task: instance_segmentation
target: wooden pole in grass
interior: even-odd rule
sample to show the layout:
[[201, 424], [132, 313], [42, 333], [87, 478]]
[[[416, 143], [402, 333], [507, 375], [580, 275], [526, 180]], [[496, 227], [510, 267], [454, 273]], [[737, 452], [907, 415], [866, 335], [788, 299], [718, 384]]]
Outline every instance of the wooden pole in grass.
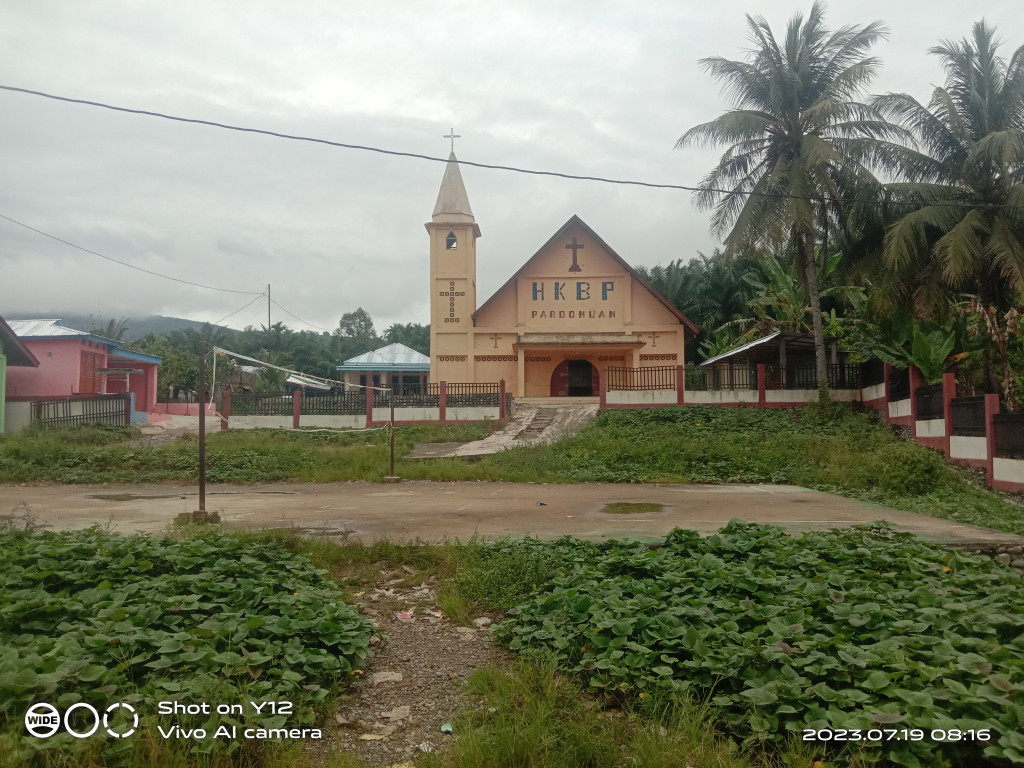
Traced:
[[[220, 520], [218, 513], [209, 514], [206, 509], [206, 411], [207, 405], [206, 398], [207, 392], [205, 379], [206, 371], [206, 340], [200, 340], [198, 383], [199, 399], [199, 509], [194, 511], [192, 515], [193, 522], [218, 524]], [[214, 357], [214, 366], [216, 361]]]
[[390, 468], [389, 475], [383, 478], [383, 482], [399, 482], [400, 478], [395, 475], [395, 406], [396, 388], [393, 383], [390, 388]]
[[196, 521], [204, 521], [208, 518], [205, 505], [206, 495], [206, 423], [205, 416], [206, 394], [205, 379], [206, 367], [205, 363], [206, 351], [206, 340], [200, 340], [199, 347], [198, 375], [199, 383], [199, 401], [200, 405], [199, 414], [199, 509], [192, 515]]

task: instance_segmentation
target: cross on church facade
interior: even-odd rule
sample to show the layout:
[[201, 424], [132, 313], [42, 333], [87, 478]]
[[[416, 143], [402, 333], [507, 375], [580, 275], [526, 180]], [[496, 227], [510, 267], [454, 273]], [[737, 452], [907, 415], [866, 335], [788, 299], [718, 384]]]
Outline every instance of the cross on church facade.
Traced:
[[452, 127], [450, 132], [451, 133], [442, 137], [451, 139], [451, 151], [454, 152], [454, 138], [461, 138], [461, 135], [454, 134], [454, 128]]
[[498, 348], [501, 337], [500, 334], [494, 333], [496, 334], [492, 334], [493, 346], [496, 350]]
[[577, 253], [579, 249], [584, 249], [584, 245], [582, 243], [578, 243], [576, 237], [573, 237], [571, 243], [564, 245], [566, 249], [572, 250], [572, 263], [568, 271], [571, 272], [581, 272], [582, 270], [577, 261]]

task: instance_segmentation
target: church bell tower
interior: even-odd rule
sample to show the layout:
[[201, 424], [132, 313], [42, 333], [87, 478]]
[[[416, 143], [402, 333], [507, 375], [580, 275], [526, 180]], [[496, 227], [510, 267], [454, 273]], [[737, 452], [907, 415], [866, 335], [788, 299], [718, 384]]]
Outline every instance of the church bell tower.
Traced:
[[473, 382], [473, 314], [476, 310], [476, 241], [481, 234], [471, 209], [456, 157], [452, 150], [446, 166], [431, 221], [425, 224], [430, 240], [430, 289], [431, 293], [430, 350], [430, 381]]

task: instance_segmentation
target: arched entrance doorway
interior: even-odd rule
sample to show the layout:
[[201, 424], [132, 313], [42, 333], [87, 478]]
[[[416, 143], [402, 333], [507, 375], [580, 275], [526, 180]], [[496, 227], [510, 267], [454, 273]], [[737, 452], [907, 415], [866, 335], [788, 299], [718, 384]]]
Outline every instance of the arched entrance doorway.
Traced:
[[596, 396], [599, 392], [599, 373], [595, 366], [586, 360], [564, 360], [556, 367], [551, 377], [550, 392], [550, 397], [589, 397]]

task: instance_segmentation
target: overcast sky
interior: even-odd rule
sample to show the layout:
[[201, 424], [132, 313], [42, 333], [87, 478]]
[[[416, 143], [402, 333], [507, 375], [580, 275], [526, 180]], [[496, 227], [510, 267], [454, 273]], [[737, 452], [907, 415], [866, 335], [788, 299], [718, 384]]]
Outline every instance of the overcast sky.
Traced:
[[[666, 183], [696, 184], [721, 152], [672, 149], [682, 132], [717, 115], [729, 106], [697, 60], [710, 54], [741, 58], [748, 46], [744, 13], [764, 14], [780, 38], [788, 19], [811, 2], [686, 2], [522, 1], [500, 3], [405, 0], [393, 2], [63, 2], [0, 2], [0, 84], [131, 107], [407, 152], [447, 156], [449, 127], [462, 135], [454, 149], [461, 160]], [[260, 292], [270, 282], [274, 299], [311, 324], [333, 329], [342, 313], [363, 306], [381, 330], [393, 322], [428, 322], [428, 240], [422, 224], [430, 218], [443, 171], [441, 164], [186, 125], [0, 91], [0, 213], [89, 249], [155, 271], [224, 288]], [[631, 264], [651, 266], [714, 248], [706, 213], [695, 211], [688, 193], [554, 179], [463, 167], [463, 176], [482, 236], [478, 244], [478, 295], [482, 303], [573, 214], [578, 214]], [[0, 316], [69, 312], [111, 317], [162, 314], [216, 322], [252, 298], [193, 288], [114, 265], [0, 219]], [[830, 26], [885, 20], [892, 34], [875, 49], [885, 65], [871, 92], [908, 91], [924, 102], [943, 71], [926, 49], [944, 38], [963, 38], [982, 15], [999, 29], [1005, 55], [1024, 42], [1024, 18], [1018, 1], [916, 3], [833, 0], [827, 8]], [[234, 328], [266, 321], [266, 301], [261, 299], [226, 323]], [[307, 328], [274, 307], [272, 319]]]

